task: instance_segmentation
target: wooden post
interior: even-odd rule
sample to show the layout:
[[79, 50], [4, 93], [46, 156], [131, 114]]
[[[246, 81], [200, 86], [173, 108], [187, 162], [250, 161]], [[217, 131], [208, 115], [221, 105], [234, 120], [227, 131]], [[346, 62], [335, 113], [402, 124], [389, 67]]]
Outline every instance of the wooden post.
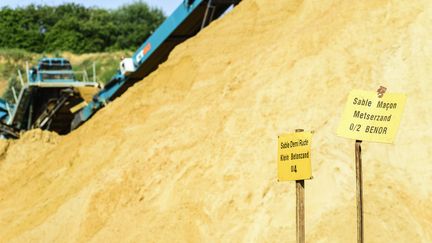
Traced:
[[362, 166], [361, 149], [361, 145], [362, 141], [360, 140], [356, 140], [355, 147], [356, 169], [356, 190], [357, 212], [357, 242], [359, 243], [363, 243], [364, 241], [364, 235], [363, 214], [363, 198], [362, 177]]
[[297, 180], [296, 183], [296, 227], [297, 243], [304, 243], [305, 241], [305, 228], [304, 215], [305, 217], [304, 210], [304, 180]]
[[[305, 187], [304, 180], [296, 180], [296, 229], [297, 243], [304, 243], [305, 241], [305, 219], [304, 200], [304, 195]], [[305, 130], [301, 129], [296, 129], [295, 132], [302, 132]]]

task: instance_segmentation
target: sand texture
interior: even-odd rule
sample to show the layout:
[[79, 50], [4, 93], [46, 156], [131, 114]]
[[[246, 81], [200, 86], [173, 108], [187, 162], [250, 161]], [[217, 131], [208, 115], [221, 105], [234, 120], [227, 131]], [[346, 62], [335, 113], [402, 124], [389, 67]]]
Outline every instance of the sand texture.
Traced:
[[336, 136], [336, 129], [349, 91], [353, 89], [375, 90], [381, 85], [386, 86], [389, 92], [403, 92], [408, 97], [400, 129], [394, 145], [363, 142], [365, 233], [366, 242], [432, 242], [432, 113], [432, 0], [401, 1], [397, 0], [355, 1], [338, 0], [318, 1], [314, 0], [292, 1], [245, 0], [230, 13], [212, 24], [197, 36], [177, 47], [159, 69], [99, 112], [87, 123], [67, 136], [61, 137], [35, 130], [16, 142], [0, 142], [0, 242], [295, 242], [295, 183], [278, 183], [276, 179], [277, 135], [299, 128], [315, 131], [312, 143], [313, 179], [306, 182], [306, 242], [356, 242], [356, 220], [354, 154], [354, 141]]

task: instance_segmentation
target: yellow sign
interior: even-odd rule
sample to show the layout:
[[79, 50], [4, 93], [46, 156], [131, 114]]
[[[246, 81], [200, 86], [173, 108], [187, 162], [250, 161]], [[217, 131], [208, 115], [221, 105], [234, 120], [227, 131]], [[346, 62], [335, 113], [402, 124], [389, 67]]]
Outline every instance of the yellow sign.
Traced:
[[375, 92], [356, 90], [350, 92], [337, 132], [338, 136], [359, 140], [363, 140], [375, 142], [389, 143], [393, 143], [399, 126], [406, 99], [406, 94], [389, 93], [385, 93], [382, 98], [378, 98], [377, 93]]
[[311, 149], [311, 140], [312, 134], [309, 132], [301, 132], [278, 136], [278, 180], [281, 181], [299, 180], [310, 179], [312, 177], [310, 153]]

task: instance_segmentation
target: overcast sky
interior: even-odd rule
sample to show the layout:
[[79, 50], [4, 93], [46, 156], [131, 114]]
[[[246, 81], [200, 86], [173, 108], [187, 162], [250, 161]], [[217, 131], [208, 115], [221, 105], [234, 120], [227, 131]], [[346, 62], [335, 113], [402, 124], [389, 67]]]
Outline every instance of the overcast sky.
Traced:
[[[98, 7], [113, 9], [125, 4], [132, 3], [136, 0], [0, 0], [0, 7], [8, 6], [13, 8], [19, 6], [26, 6], [32, 3], [38, 5], [60, 5], [63, 3], [71, 3], [71, 2], [83, 5], [89, 7], [97, 6]], [[170, 14], [183, 0], [142, 0], [147, 3], [151, 6], [162, 8], [166, 14]]]

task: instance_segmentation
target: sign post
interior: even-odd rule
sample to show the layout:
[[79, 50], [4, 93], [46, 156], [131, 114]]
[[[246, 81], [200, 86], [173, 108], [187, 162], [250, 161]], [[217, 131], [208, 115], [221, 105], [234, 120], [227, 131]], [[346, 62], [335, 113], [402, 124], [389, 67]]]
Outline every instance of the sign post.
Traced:
[[361, 147], [362, 140], [356, 140], [355, 147], [356, 170], [356, 190], [357, 212], [357, 239], [358, 243], [363, 243], [364, 241], [364, 234], [363, 213], [363, 197], [362, 168]]
[[[305, 219], [304, 200], [304, 196], [305, 186], [303, 178], [302, 180], [296, 180], [296, 229], [297, 243], [304, 243], [305, 241], [305, 224], [304, 217]], [[296, 129], [295, 132], [302, 132], [305, 130], [301, 129]]]
[[388, 94], [384, 95], [387, 89], [382, 86], [377, 90], [378, 95], [374, 92], [355, 90], [350, 92], [337, 132], [338, 136], [354, 139], [356, 140], [355, 145], [356, 184], [357, 220], [357, 243], [364, 243], [363, 198], [362, 167], [361, 146], [362, 140], [384, 143], [393, 143], [399, 126], [403, 110], [407, 97], [403, 94]]
[[296, 181], [296, 237], [298, 243], [305, 243], [305, 223], [304, 196], [305, 186], [304, 179], [312, 179], [310, 154], [311, 152], [311, 141], [312, 133], [306, 132], [302, 129], [296, 129], [296, 133], [278, 136], [278, 181]]

